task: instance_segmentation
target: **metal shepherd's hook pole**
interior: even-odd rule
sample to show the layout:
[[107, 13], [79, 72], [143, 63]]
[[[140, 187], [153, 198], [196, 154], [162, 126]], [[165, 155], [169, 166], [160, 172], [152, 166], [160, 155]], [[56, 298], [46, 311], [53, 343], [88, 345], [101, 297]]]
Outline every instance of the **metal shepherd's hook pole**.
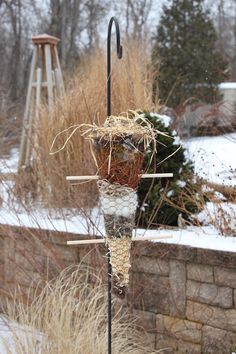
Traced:
[[113, 21], [115, 23], [116, 31], [117, 56], [119, 60], [122, 58], [122, 47], [120, 44], [120, 33], [118, 19], [117, 21], [116, 17], [112, 17], [110, 20], [108, 27], [107, 46], [107, 116], [111, 116], [111, 33]]
[[[108, 27], [107, 44], [107, 116], [111, 116], [111, 33], [113, 21], [115, 23], [116, 31], [116, 35], [117, 55], [118, 59], [122, 59], [122, 47], [120, 44], [120, 33], [118, 19], [117, 21], [116, 17], [112, 17], [110, 20]], [[112, 282], [112, 268], [110, 262], [110, 251], [108, 254], [108, 354], [112, 354], [112, 306], [111, 302]]]

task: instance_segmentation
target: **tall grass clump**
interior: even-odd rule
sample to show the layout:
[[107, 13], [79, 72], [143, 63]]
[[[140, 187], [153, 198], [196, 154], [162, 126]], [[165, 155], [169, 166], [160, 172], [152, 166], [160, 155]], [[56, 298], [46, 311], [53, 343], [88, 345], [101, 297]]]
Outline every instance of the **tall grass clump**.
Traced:
[[[7, 321], [12, 337], [14, 353], [35, 353], [37, 347], [37, 353], [50, 354], [103, 354], [107, 352], [107, 314], [106, 293], [97, 279], [91, 276], [91, 272], [78, 266], [77, 268], [64, 270], [57, 278], [46, 285], [39, 296], [36, 296], [33, 302], [27, 305], [23, 305], [17, 297], [9, 307]], [[134, 325], [134, 320], [127, 316], [118, 314], [113, 318], [113, 337], [112, 342], [114, 354], [143, 354], [154, 353], [148, 346], [146, 342], [145, 348], [140, 340], [144, 338]], [[8, 347], [8, 354], [13, 353]]]
[[[96, 173], [96, 168], [90, 152], [88, 141], [77, 131], [64, 148], [57, 154], [49, 156], [50, 146], [56, 134], [74, 125], [86, 123], [101, 123], [105, 120], [107, 112], [106, 99], [106, 57], [104, 51], [97, 49], [92, 56], [84, 58], [78, 67], [72, 79], [67, 84], [68, 88], [65, 96], [56, 103], [50, 115], [45, 108], [41, 110], [40, 121], [36, 127], [37, 137], [33, 142], [35, 160], [34, 158], [33, 172], [36, 176], [37, 192], [48, 205], [60, 207], [70, 205], [77, 206], [90, 206], [96, 203], [97, 194], [95, 185], [91, 182], [85, 186], [81, 185], [72, 188], [65, 179], [66, 175], [88, 175]], [[153, 107], [152, 98], [152, 70], [146, 50], [135, 43], [124, 44], [124, 52], [122, 60], [118, 60], [114, 54], [112, 65], [112, 114], [116, 115], [129, 109], [140, 109], [152, 111]], [[54, 149], [60, 149], [71, 131], [58, 137]]]

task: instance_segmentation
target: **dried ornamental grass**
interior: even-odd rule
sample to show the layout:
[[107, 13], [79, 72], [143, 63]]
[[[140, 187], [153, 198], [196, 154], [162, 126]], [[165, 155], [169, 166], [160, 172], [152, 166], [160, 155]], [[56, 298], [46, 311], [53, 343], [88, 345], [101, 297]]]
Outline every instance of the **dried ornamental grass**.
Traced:
[[[26, 306], [22, 304], [17, 296], [9, 307], [8, 315], [9, 323], [14, 323], [9, 328], [12, 333], [14, 348], [14, 354], [30, 353], [55, 354], [103, 354], [107, 352], [107, 312], [106, 295], [105, 290], [99, 282], [99, 280], [93, 277], [90, 269], [79, 266], [72, 271], [69, 269], [63, 271], [55, 280], [50, 282], [42, 291], [40, 295], [35, 297], [33, 303]], [[137, 331], [134, 320], [128, 316], [117, 313], [113, 320], [112, 331], [113, 329], [112, 348], [114, 354], [149, 354], [154, 353], [145, 342], [145, 334]], [[8, 347], [6, 349], [8, 354], [13, 354]], [[91, 276], [95, 283], [91, 284]]]
[[[63, 151], [59, 154], [49, 156], [50, 145], [54, 136], [68, 127], [79, 124], [103, 123], [106, 116], [106, 57], [102, 51], [97, 48], [91, 56], [87, 56], [82, 60], [72, 78], [67, 84], [67, 93], [54, 106], [50, 114], [47, 109], [40, 110], [40, 121], [35, 128], [38, 142], [37, 147], [32, 140], [32, 148], [35, 158], [34, 172], [37, 176], [37, 194], [39, 199], [49, 207], [64, 207], [68, 206], [79, 207], [90, 207], [97, 204], [97, 190], [94, 182], [90, 182], [89, 188], [79, 185], [72, 187], [66, 180], [66, 175], [89, 175], [95, 173], [96, 168], [89, 149], [89, 142], [79, 134], [74, 135]], [[158, 104], [154, 107], [152, 99], [152, 83], [153, 69], [150, 63], [146, 44], [129, 42], [125, 47], [125, 55], [120, 62], [114, 55], [112, 69], [112, 111], [114, 115], [139, 107], [143, 110], [152, 111], [158, 111]], [[58, 146], [62, 145], [65, 137], [61, 135], [57, 141]]]

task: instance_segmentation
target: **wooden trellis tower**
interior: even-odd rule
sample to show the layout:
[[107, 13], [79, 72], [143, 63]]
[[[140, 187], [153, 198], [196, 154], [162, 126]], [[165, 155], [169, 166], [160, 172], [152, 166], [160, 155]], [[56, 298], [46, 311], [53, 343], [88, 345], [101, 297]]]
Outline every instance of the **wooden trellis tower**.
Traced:
[[33, 125], [39, 121], [39, 109], [43, 99], [47, 105], [49, 111], [52, 109], [53, 103], [57, 97], [61, 97], [64, 93], [64, 88], [63, 79], [56, 47], [60, 39], [46, 34], [36, 36], [32, 37], [32, 41], [34, 45], [32, 60], [31, 64], [29, 80], [23, 123], [23, 127], [21, 140], [19, 161], [18, 166], [18, 171], [25, 167], [30, 166], [30, 161], [32, 153], [32, 145], [34, 141], [33, 132]]

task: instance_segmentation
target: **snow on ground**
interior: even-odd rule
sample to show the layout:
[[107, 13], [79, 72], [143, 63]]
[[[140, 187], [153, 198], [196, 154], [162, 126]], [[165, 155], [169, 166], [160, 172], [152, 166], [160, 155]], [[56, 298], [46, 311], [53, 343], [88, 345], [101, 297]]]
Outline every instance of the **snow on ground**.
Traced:
[[178, 244], [200, 248], [216, 250], [227, 251], [232, 252], [236, 252], [236, 237], [223, 237], [219, 234], [215, 228], [211, 226], [199, 227], [192, 227], [187, 227], [186, 229], [162, 230], [144, 230], [138, 229], [136, 234], [139, 236], [163, 236], [168, 235], [172, 236], [171, 238], [159, 240], [155, 240], [155, 242], [159, 242], [173, 244]]
[[30, 347], [36, 349], [29, 354], [42, 354], [41, 348], [42, 338], [42, 334], [37, 332], [33, 332], [29, 327], [25, 327], [21, 326], [15, 322], [11, 322], [7, 320], [7, 318], [0, 314], [0, 354], [19, 354], [24, 349], [19, 350], [19, 348], [16, 343], [18, 337], [20, 339], [20, 343], [27, 347], [27, 343]]
[[17, 352], [14, 344], [14, 340], [15, 330], [13, 332], [6, 318], [2, 315], [0, 315], [0, 353], [3, 354], [11, 353], [12, 354], [17, 354]]
[[188, 155], [194, 164], [195, 173], [204, 178], [212, 182], [227, 185], [236, 185], [236, 133], [213, 137], [198, 137], [189, 139], [184, 141], [184, 145], [188, 150]]
[[13, 334], [12, 333], [5, 318], [2, 316], [0, 316], [0, 353], [2, 354], [6, 354], [8, 353], [7, 350], [12, 354], [16, 354], [16, 350], [14, 348]]
[[220, 88], [218, 89], [235, 89], [236, 87], [236, 82], [222, 82], [224, 83], [220, 83], [218, 87]]
[[[11, 186], [5, 182], [0, 185], [0, 195], [3, 196], [4, 201], [0, 211], [0, 223], [68, 232], [84, 235], [104, 235], [104, 228], [103, 219], [98, 208], [91, 212], [87, 212], [80, 213], [75, 210], [61, 210], [59, 215], [54, 211], [50, 211], [39, 207], [34, 209], [29, 212], [9, 197], [8, 191]], [[201, 176], [213, 182], [236, 185], [236, 133], [213, 137], [201, 137], [189, 139], [183, 143], [188, 150], [188, 154], [193, 161], [195, 166], [195, 172]], [[218, 230], [212, 226], [196, 227], [193, 227], [182, 230], [177, 229], [169, 231], [152, 230], [137, 230], [137, 234], [156, 235], [171, 233], [174, 238], [162, 242], [175, 243], [179, 243], [199, 247], [226, 250], [236, 252], [236, 244], [233, 237], [221, 237]], [[0, 172], [15, 172], [17, 167], [17, 151], [14, 149], [11, 156], [8, 160], [0, 160]], [[200, 220], [206, 225], [215, 218], [217, 220], [220, 211], [216, 209], [215, 205], [208, 204], [205, 210], [200, 215]], [[224, 202], [225, 212], [226, 216], [230, 213], [234, 229], [236, 210], [235, 205], [228, 205]], [[60, 217], [62, 213], [65, 217]]]
[[[99, 208], [95, 208], [91, 213], [86, 213], [86, 212], [75, 215], [76, 211], [64, 210], [64, 217], [59, 216], [56, 212], [52, 213], [45, 209], [39, 208], [31, 211], [30, 213], [21, 209], [17, 213], [13, 210], [5, 208], [5, 209], [0, 210], [0, 224], [6, 224], [59, 231], [63, 231], [80, 235], [84, 235], [84, 238], [88, 238], [88, 235], [105, 236], [105, 231], [104, 222]], [[187, 227], [186, 229], [156, 230], [150, 230], [140, 229], [134, 230], [134, 236], [160, 236], [171, 235], [171, 239], [165, 239], [155, 240], [155, 242], [162, 242], [178, 244], [202, 248], [206, 248], [218, 250], [231, 251], [236, 251], [236, 237], [222, 237], [214, 226], [204, 226], [202, 227]], [[201, 220], [207, 222], [210, 210], [213, 214], [213, 207], [208, 209], [201, 214]], [[228, 209], [234, 208], [233, 210], [236, 214], [236, 206], [234, 205], [227, 204]]]
[[[236, 133], [213, 137], [199, 137], [188, 139], [183, 141], [183, 144], [188, 151], [188, 155], [194, 164], [195, 172], [200, 176], [207, 179], [212, 182], [228, 185], [236, 185]], [[16, 172], [18, 160], [18, 150], [14, 148], [11, 153], [11, 156], [7, 159], [0, 159], [0, 173]], [[163, 122], [167, 125], [169, 124], [170, 118], [166, 116], [157, 115], [162, 117]]]
[[21, 226], [51, 230], [57, 231], [61, 231], [85, 235], [102, 235], [104, 234], [103, 229], [104, 231], [103, 222], [99, 210], [95, 208], [92, 212], [81, 211], [80, 213], [72, 210], [61, 210], [59, 216], [59, 213], [53, 212], [46, 209], [42, 208], [33, 209], [29, 211], [21, 209], [16, 210], [14, 209], [9, 209], [6, 205], [4, 209], [4, 207], [0, 209], [0, 224], [8, 224], [16, 226]]
[[0, 173], [10, 173], [8, 172], [15, 173], [17, 170], [18, 161], [19, 155], [19, 150], [16, 148], [15, 148], [11, 150], [11, 152], [10, 157], [6, 159], [0, 159]]
[[219, 203], [207, 202], [205, 207], [203, 211], [199, 213], [197, 217], [200, 222], [205, 225], [207, 225], [211, 224], [215, 221], [215, 224], [222, 222], [223, 222], [222, 215], [223, 213], [224, 218], [231, 229], [231, 230], [235, 230], [235, 237], [236, 235], [236, 204], [224, 202], [225, 203]]
[[8, 346], [9, 350], [12, 350], [12, 334], [4, 317], [2, 316], [0, 316], [0, 353], [5, 354], [6, 352], [6, 346]]

